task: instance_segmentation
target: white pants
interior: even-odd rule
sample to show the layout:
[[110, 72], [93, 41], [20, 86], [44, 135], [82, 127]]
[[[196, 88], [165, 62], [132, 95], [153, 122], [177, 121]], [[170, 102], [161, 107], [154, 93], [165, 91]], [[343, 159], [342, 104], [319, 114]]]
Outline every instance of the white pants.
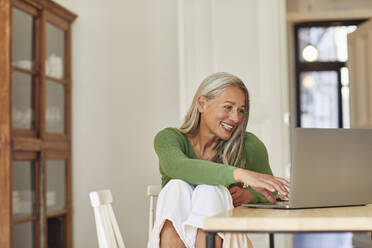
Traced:
[[[149, 238], [148, 248], [159, 248], [160, 242], [160, 233], [166, 220], [171, 221], [177, 233], [187, 248], [194, 248], [196, 239], [197, 229], [199, 228], [203, 228], [203, 218], [215, 215], [220, 212], [232, 209], [233, 207], [232, 199], [230, 193], [226, 187], [220, 185], [216, 186], [206, 185], [199, 185], [195, 187], [179, 179], [173, 179], [167, 183], [167, 184], [161, 191], [158, 198], [156, 212], [156, 217], [153, 230]], [[246, 238], [249, 242], [249, 243], [246, 247], [250, 247], [250, 241]], [[224, 238], [223, 234], [218, 234], [223, 238]], [[224, 241], [224, 247], [226, 247]]]

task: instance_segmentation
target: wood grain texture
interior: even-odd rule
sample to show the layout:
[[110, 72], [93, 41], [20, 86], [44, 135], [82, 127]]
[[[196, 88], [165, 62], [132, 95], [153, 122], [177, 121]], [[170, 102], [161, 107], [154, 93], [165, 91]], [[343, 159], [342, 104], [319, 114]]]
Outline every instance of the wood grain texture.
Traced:
[[12, 64], [12, 68], [15, 72], [16, 71], [28, 74], [29, 75], [37, 75], [38, 73], [39, 72], [34, 70], [24, 69], [24, 68], [13, 65]]
[[13, 138], [12, 149], [14, 151], [40, 151], [42, 144], [40, 140], [36, 138], [22, 137], [18, 137], [18, 136]]
[[38, 15], [38, 8], [40, 8], [40, 6], [37, 6], [37, 8], [29, 4], [28, 4], [21, 0], [12, 0], [12, 5], [17, 8], [31, 15], [36, 16]]
[[72, 128], [72, 93], [71, 95], [72, 81], [71, 83], [72, 78], [71, 74], [72, 68], [72, 62], [71, 55], [72, 57], [71, 40], [71, 23], [68, 28], [65, 32], [65, 71], [64, 75], [68, 85], [65, 86], [65, 107], [66, 111], [65, 122], [65, 132], [69, 146], [69, 156], [67, 157], [66, 172], [67, 177], [66, 180], [66, 206], [68, 211], [66, 215], [66, 243], [67, 247], [72, 247], [73, 233], [73, 223], [72, 215], [73, 217], [72, 194], [72, 156], [71, 142]]
[[204, 230], [211, 231], [215, 230], [222, 231], [243, 231], [262, 232], [267, 231], [288, 232], [343, 231], [372, 231], [372, 204], [366, 206], [327, 208], [301, 209], [288, 210], [280, 209], [259, 209], [243, 207], [239, 207], [204, 220]]
[[32, 1], [38, 3], [43, 6], [54, 14], [64, 19], [69, 22], [73, 22], [76, 19], [77, 15], [55, 2], [50, 0], [34, 0]]
[[50, 218], [56, 217], [59, 216], [65, 215], [67, 214], [67, 210], [65, 209], [61, 210], [57, 210], [49, 213], [47, 213], [47, 217]]
[[47, 9], [48, 11], [45, 12], [46, 19], [48, 23], [51, 23], [60, 28], [64, 30], [67, 30], [69, 26], [69, 24], [66, 20], [61, 17], [54, 15], [51, 11]]
[[[0, 0], [0, 50], [1, 54], [0, 61], [0, 149], [0, 201], [2, 205], [0, 212], [0, 247], [12, 247], [12, 225], [31, 221], [35, 223], [36, 248], [42, 245], [47, 246], [47, 217], [64, 215], [66, 219], [65, 236], [66, 247], [72, 247], [72, 224], [71, 149], [71, 52], [71, 23], [77, 16], [51, 0]], [[12, 160], [35, 160], [36, 170], [35, 180], [36, 186], [36, 202], [42, 202], [46, 205], [46, 178], [40, 178], [40, 171], [45, 172], [45, 163], [47, 158], [54, 159], [63, 159], [67, 160], [66, 169], [66, 209], [48, 214], [40, 212], [39, 204], [37, 204], [35, 216], [20, 219], [12, 220], [11, 204], [12, 196], [11, 168]], [[30, 70], [16, 66], [11, 66], [11, 10], [12, 6], [34, 16], [33, 32], [35, 37], [33, 55], [36, 67]], [[34, 83], [33, 92], [33, 109], [35, 109], [35, 126], [31, 130], [11, 128], [12, 113], [11, 96], [11, 71], [16, 71], [33, 76]], [[65, 95], [66, 121], [66, 133], [46, 133], [45, 117], [46, 111], [46, 80], [52, 80], [64, 84], [66, 91]], [[61, 79], [50, 77], [45, 74], [46, 48], [46, 22], [54, 24], [65, 31], [65, 77]], [[40, 240], [40, 233], [44, 233], [44, 239]], [[40, 227], [42, 223], [44, 228]]]
[[49, 0], [23, 0], [23, 2], [25, 2], [39, 9], [43, 8], [48, 10], [52, 12], [52, 13], [61, 17], [67, 21], [71, 22], [75, 20], [77, 16], [77, 15], [66, 9], [62, 6], [58, 4], [53, 1]]
[[36, 130], [17, 129], [13, 128], [12, 131], [12, 136], [15, 137], [22, 137], [35, 138], [37, 137], [37, 133]]
[[10, 98], [11, 94], [10, 87], [10, 22], [10, 10], [11, 6], [9, 0], [0, 0], [0, 73], [0, 142], [0, 200], [1, 204], [0, 213], [0, 247], [11, 247], [11, 218], [12, 214], [11, 203], [11, 133], [11, 102]]

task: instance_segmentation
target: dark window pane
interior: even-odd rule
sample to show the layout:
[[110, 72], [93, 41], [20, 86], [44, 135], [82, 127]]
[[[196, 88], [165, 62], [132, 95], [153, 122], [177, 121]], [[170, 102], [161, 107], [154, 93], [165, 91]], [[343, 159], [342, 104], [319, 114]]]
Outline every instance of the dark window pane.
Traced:
[[65, 217], [63, 216], [60, 216], [56, 217], [48, 218], [48, 247], [57, 248], [65, 248]]
[[337, 72], [333, 71], [324, 71], [322, 72], [305, 72], [300, 74], [300, 93], [301, 101], [300, 105], [301, 109], [301, 127], [314, 128], [338, 128], [338, 86]]

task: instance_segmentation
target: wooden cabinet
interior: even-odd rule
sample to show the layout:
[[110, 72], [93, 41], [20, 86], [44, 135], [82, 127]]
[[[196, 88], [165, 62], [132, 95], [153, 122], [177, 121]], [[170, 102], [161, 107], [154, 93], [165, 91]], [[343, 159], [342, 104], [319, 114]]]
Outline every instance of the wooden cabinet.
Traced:
[[72, 247], [71, 156], [71, 24], [77, 16], [50, 0], [0, 0], [0, 164], [0, 247], [48, 247], [52, 248], [65, 247]]

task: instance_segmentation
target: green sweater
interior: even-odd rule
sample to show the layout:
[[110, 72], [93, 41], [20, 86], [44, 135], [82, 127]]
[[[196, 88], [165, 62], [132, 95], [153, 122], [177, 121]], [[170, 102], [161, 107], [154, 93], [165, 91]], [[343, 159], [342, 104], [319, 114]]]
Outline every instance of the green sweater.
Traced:
[[[166, 128], [161, 131], [155, 136], [154, 143], [155, 150], [159, 159], [159, 167], [162, 179], [162, 188], [172, 179], [180, 179], [193, 185], [205, 184], [214, 185], [223, 185], [227, 187], [236, 182], [233, 176], [233, 171], [236, 167], [228, 165], [198, 159], [198, 158], [186, 136], [175, 128]], [[269, 164], [267, 151], [265, 145], [252, 133], [246, 132], [246, 141], [243, 156], [246, 156], [246, 164], [244, 168], [249, 170], [272, 175], [272, 172]], [[260, 193], [249, 187], [249, 189], [252, 193], [253, 197], [251, 203], [263, 202], [267, 202], [266, 198]]]

